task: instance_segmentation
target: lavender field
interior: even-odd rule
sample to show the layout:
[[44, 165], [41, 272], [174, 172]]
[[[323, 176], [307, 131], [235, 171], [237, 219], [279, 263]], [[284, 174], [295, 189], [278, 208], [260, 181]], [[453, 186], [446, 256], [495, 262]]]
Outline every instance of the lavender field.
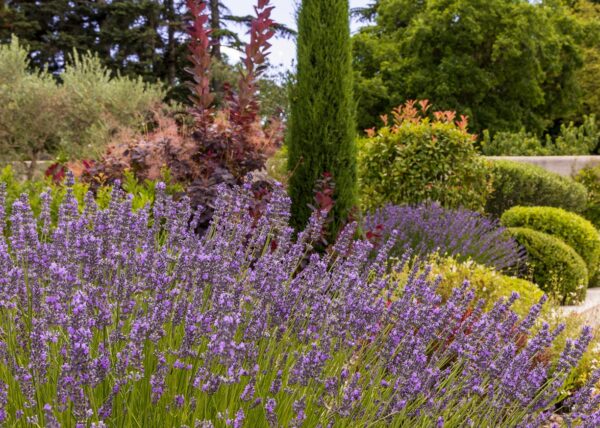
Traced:
[[236, 0], [108, 0], [100, 2], [7, 0], [0, 4], [0, 427], [99, 428], [293, 428], [382, 427], [463, 428], [600, 428], [600, 307], [596, 301], [600, 284], [600, 167], [589, 164], [567, 177], [524, 162], [521, 156], [600, 155], [600, 43], [600, 5], [597, 1], [459, 0], [304, 0], [258, 0], [248, 5]]

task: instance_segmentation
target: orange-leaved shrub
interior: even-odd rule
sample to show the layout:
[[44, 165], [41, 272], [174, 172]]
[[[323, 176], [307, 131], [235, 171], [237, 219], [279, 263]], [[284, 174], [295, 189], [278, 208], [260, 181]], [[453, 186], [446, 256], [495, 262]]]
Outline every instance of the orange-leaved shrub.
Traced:
[[482, 211], [491, 188], [488, 170], [484, 158], [479, 155], [473, 144], [476, 136], [468, 132], [468, 118], [461, 115], [458, 120], [454, 111], [441, 111], [429, 112], [430, 105], [426, 99], [420, 102], [409, 101], [393, 110], [391, 122], [387, 115], [381, 116], [385, 127], [367, 130], [367, 137], [360, 141], [359, 175], [362, 204], [364, 208], [371, 209], [387, 204], [413, 204], [428, 200], [436, 201], [445, 207], [454, 208], [462, 206], [473, 210]]

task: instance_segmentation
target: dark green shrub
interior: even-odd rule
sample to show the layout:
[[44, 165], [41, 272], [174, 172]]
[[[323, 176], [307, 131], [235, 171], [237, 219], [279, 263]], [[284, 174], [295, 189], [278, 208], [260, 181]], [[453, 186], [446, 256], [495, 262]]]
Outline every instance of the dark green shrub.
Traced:
[[333, 214], [331, 226], [332, 232], [338, 229], [347, 218], [357, 201], [356, 192], [355, 106], [353, 92], [348, 0], [303, 0], [298, 15], [297, 66], [297, 82], [291, 93], [291, 112], [289, 130], [289, 154], [288, 169], [293, 172], [289, 180], [289, 193], [292, 199], [292, 224], [302, 230], [312, 212], [309, 205], [314, 203], [314, 190], [318, 180], [326, 173], [330, 174], [335, 184]]
[[514, 206], [549, 206], [558, 207], [575, 212], [583, 212], [587, 204], [587, 192], [584, 186], [570, 179], [548, 171], [535, 165], [503, 160], [495, 160], [490, 162], [493, 181], [493, 190], [486, 203], [486, 212], [498, 217], [505, 211]]
[[582, 215], [593, 223], [598, 228], [600, 228], [600, 165], [583, 169], [575, 176], [575, 180], [585, 186], [588, 192], [588, 205]]
[[513, 207], [504, 213], [501, 218], [501, 223], [507, 227], [525, 227], [549, 234], [562, 240], [576, 251], [586, 263], [590, 277], [597, 272], [600, 259], [600, 237], [597, 230], [589, 221], [578, 215], [559, 208], [547, 207]]
[[545, 233], [526, 228], [509, 228], [510, 232], [521, 245], [526, 249], [533, 282], [549, 295], [555, 298], [563, 304], [576, 304], [581, 302], [585, 299], [588, 283], [588, 271], [584, 261], [575, 250], [558, 238]]
[[362, 206], [367, 209], [373, 209], [389, 203], [396, 205], [405, 204], [415, 204], [428, 200], [436, 201], [446, 208], [455, 208], [462, 207], [477, 211], [483, 210], [490, 188], [484, 159], [478, 155], [473, 145], [473, 136], [466, 131], [466, 118], [455, 124], [453, 112], [434, 112], [436, 119], [432, 120], [428, 117], [421, 117], [427, 109], [427, 102], [421, 102], [421, 114], [412, 102], [394, 110], [394, 123], [377, 130], [369, 130], [369, 136], [359, 143], [359, 178]]

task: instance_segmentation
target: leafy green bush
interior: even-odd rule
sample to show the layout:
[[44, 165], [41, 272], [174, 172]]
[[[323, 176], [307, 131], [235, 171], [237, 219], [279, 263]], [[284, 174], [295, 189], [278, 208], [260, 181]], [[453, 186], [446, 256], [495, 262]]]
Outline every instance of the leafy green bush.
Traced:
[[562, 240], [576, 251], [586, 263], [591, 278], [597, 272], [600, 259], [600, 237], [597, 230], [589, 221], [578, 215], [559, 208], [547, 207], [513, 207], [504, 213], [501, 218], [501, 223], [507, 227], [525, 227], [549, 234]]
[[[485, 162], [478, 154], [473, 145], [474, 136], [466, 131], [467, 120], [463, 115], [461, 122], [454, 123], [454, 112], [435, 112], [435, 120], [421, 116], [414, 103], [410, 102], [394, 111], [394, 124], [382, 128], [377, 131], [369, 129], [369, 136], [359, 142], [359, 180], [363, 207], [369, 209], [377, 208], [388, 203], [397, 205], [406, 203], [413, 204], [432, 199], [449, 208], [463, 207], [478, 211], [483, 209], [490, 189]], [[425, 114], [428, 107], [427, 102], [421, 102], [421, 114]]]
[[57, 84], [54, 76], [49, 73], [32, 73], [28, 71], [27, 50], [14, 37], [10, 44], [0, 46], [0, 146], [1, 160], [32, 160], [29, 178], [33, 176], [36, 160], [62, 153], [78, 157], [90, 156], [102, 150], [116, 132], [128, 127], [139, 128], [147, 121], [149, 113], [161, 103], [165, 92], [157, 85], [147, 85], [138, 80], [120, 77], [111, 78], [108, 70], [101, 65], [98, 57], [73, 55], [72, 61], [67, 63], [65, 70], [60, 76], [61, 84]]
[[534, 165], [505, 160], [496, 160], [490, 162], [493, 181], [493, 189], [486, 203], [486, 212], [498, 217], [505, 211], [514, 206], [549, 206], [558, 207], [578, 213], [585, 211], [587, 204], [587, 192], [584, 186], [570, 179], [548, 171], [538, 166]]
[[488, 130], [483, 132], [483, 138], [480, 144], [484, 155], [489, 156], [534, 156], [551, 155], [550, 150], [542, 145], [540, 139], [536, 136], [522, 129], [518, 132], [496, 132], [492, 138]]
[[553, 155], [587, 155], [597, 151], [600, 140], [600, 131], [596, 117], [592, 114], [583, 116], [583, 123], [577, 127], [572, 121], [566, 125], [562, 124], [558, 135], [554, 141], [550, 141], [548, 135], [546, 145], [551, 147]]
[[588, 194], [588, 201], [587, 208], [583, 211], [582, 215], [593, 223], [598, 228], [600, 228], [600, 165], [597, 166], [585, 168], [579, 171], [579, 173], [575, 176], [575, 180], [586, 187]]
[[588, 271], [584, 260], [578, 255], [576, 251], [560, 239], [545, 233], [526, 228], [508, 228], [510, 232], [521, 245], [526, 249], [531, 270], [531, 280], [550, 296], [563, 304], [576, 304], [581, 302], [585, 299], [588, 283]]
[[483, 153], [488, 156], [538, 156], [561, 155], [586, 155], [594, 152], [597, 148], [600, 138], [600, 131], [594, 115], [584, 116], [582, 125], [577, 126], [572, 122], [566, 125], [562, 124], [559, 133], [554, 140], [550, 136], [546, 135], [545, 143], [535, 135], [522, 130], [518, 132], [498, 132], [491, 138], [489, 131], [484, 131], [481, 145]]

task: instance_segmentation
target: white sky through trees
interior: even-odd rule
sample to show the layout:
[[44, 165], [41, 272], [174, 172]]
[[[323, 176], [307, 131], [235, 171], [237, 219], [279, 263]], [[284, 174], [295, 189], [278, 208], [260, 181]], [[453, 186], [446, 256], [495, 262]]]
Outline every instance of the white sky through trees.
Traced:
[[[272, 40], [271, 54], [269, 58], [272, 65], [286, 69], [290, 69], [295, 59], [296, 52], [294, 40], [279, 37]], [[299, 0], [271, 0], [271, 3], [275, 8], [272, 14], [274, 20], [291, 28], [296, 28], [295, 13]], [[256, 0], [223, 0], [223, 2], [231, 11], [233, 15], [254, 15], [253, 6], [257, 3]], [[372, 0], [350, 0], [350, 8], [367, 6]], [[230, 58], [232, 62], [237, 62], [240, 56], [239, 52], [225, 48], [224, 52]], [[242, 26], [231, 26], [232, 30], [242, 33], [247, 30]], [[352, 28], [354, 32], [358, 28], [358, 24], [354, 22]]]

